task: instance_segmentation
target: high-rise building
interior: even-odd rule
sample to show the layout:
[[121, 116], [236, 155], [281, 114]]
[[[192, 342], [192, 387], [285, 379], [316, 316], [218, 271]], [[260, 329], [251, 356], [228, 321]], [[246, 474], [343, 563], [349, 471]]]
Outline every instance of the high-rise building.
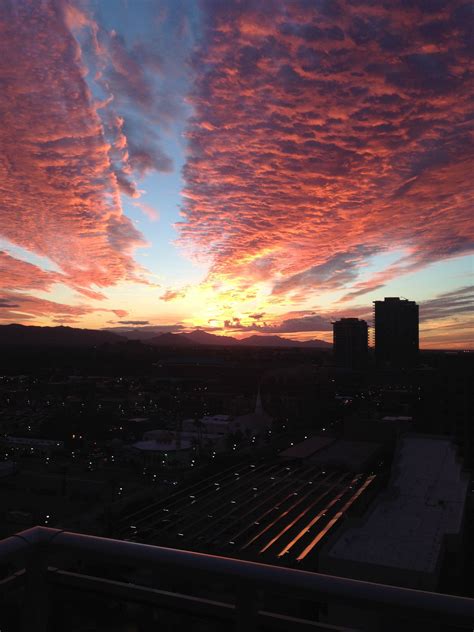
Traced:
[[374, 301], [375, 341], [375, 349], [377, 364], [380, 366], [401, 368], [416, 365], [419, 346], [419, 309], [417, 304], [413, 301], [396, 297], [387, 297], [382, 301]]
[[333, 323], [333, 345], [335, 358], [337, 366], [352, 369], [366, 367], [368, 356], [368, 327], [366, 321], [355, 318], [343, 318]]

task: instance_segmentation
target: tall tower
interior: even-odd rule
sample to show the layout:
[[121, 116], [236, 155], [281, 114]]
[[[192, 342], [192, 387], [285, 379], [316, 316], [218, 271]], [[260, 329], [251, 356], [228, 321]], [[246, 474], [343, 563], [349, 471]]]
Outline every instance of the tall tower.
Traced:
[[380, 366], [400, 368], [414, 366], [417, 362], [419, 343], [419, 307], [415, 302], [395, 297], [387, 297], [382, 301], [374, 301], [375, 343], [376, 362]]
[[351, 369], [362, 368], [367, 365], [368, 353], [368, 327], [366, 321], [355, 318], [343, 318], [333, 323], [333, 342], [334, 354], [337, 366]]

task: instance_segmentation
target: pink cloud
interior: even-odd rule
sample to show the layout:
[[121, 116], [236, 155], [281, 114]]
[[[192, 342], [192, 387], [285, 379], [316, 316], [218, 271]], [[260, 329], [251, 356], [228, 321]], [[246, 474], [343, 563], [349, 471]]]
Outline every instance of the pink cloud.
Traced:
[[[166, 118], [172, 95], [165, 102], [157, 98], [153, 78], [160, 70], [160, 55], [150, 46], [138, 41], [128, 46], [119, 34], [105, 30], [81, 3], [67, 0], [48, 0], [40, 3], [30, 0], [3, 3], [0, 9], [2, 32], [0, 40], [0, 103], [2, 156], [0, 160], [0, 194], [2, 201], [0, 236], [53, 262], [59, 271], [53, 274], [24, 262], [8, 260], [7, 276], [1, 279], [3, 287], [14, 289], [49, 289], [55, 282], [62, 282], [91, 299], [105, 298], [99, 290], [125, 280], [145, 283], [144, 270], [134, 259], [134, 250], [148, 243], [122, 210], [120, 193], [139, 198], [138, 180], [151, 171], [170, 171], [173, 165], [162, 149], [157, 128], [161, 117]], [[144, 203], [137, 202], [150, 219], [157, 219], [156, 211]], [[129, 106], [134, 106], [139, 111], [131, 116]], [[100, 100], [93, 95], [100, 92], [104, 95]], [[7, 264], [3, 253], [2, 266]]]
[[[399, 2], [388, 5], [361, 0], [357, 3], [259, 2], [209, 2], [206, 6], [205, 36], [192, 64], [197, 78], [192, 100], [196, 112], [188, 131], [190, 150], [184, 173], [186, 185], [183, 219], [179, 225], [182, 245], [198, 256], [203, 252], [212, 257], [211, 277], [235, 278], [244, 288], [259, 280], [271, 281], [275, 297], [291, 293], [294, 299], [303, 300], [309, 291], [347, 288], [355, 297], [393, 277], [434, 261], [470, 252], [474, 243], [472, 171], [474, 173], [472, 78], [469, 68], [472, 58], [467, 21], [456, 3], [426, 7]], [[357, 282], [358, 272], [370, 256], [395, 247], [411, 252], [405, 264], [394, 267], [363, 285]]]
[[0, 49], [2, 88], [0, 95], [0, 110], [4, 123], [0, 131], [3, 159], [0, 163], [0, 186], [3, 219], [0, 233], [12, 242], [51, 259], [71, 282], [84, 289], [91, 285], [106, 286], [125, 278], [136, 278], [141, 271], [132, 258], [133, 249], [144, 244], [144, 239], [123, 213], [120, 205], [118, 181], [110, 160], [110, 146], [106, 140], [90, 93], [84, 78], [85, 69], [81, 60], [81, 50], [68, 28], [60, 4], [17, 2], [14, 10], [3, 5], [4, 20]]
[[29, 290], [33, 289], [40, 290], [49, 290], [52, 286], [55, 283], [64, 281], [64, 276], [59, 273], [45, 270], [33, 264], [16, 258], [4, 251], [0, 251], [0, 270], [1, 286], [3, 290]]
[[122, 318], [128, 315], [127, 311], [119, 309], [117, 310], [90, 306], [82, 304], [74, 305], [60, 303], [20, 292], [7, 292], [2, 291], [0, 294], [0, 322], [13, 322], [22, 323], [32, 321], [39, 318], [43, 318], [52, 317], [56, 319], [61, 319], [65, 322], [77, 322], [81, 317], [95, 313], [113, 313], [118, 317]]
[[152, 206], [146, 203], [138, 201], [133, 204], [137, 207], [144, 213], [149, 220], [154, 221], [159, 221], [159, 212]]

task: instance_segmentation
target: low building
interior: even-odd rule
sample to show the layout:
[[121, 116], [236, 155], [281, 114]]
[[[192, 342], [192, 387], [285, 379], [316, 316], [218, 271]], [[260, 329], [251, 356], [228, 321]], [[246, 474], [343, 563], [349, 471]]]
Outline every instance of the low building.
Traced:
[[282, 451], [279, 455], [280, 457], [290, 459], [307, 459], [335, 441], [335, 437], [321, 436], [313, 436]]
[[6, 436], [2, 438], [2, 444], [7, 447], [17, 449], [23, 451], [29, 451], [34, 454], [49, 454], [64, 449], [64, 442], [61, 441], [24, 437]]
[[[447, 438], [413, 434], [404, 436], [399, 442], [392, 468], [391, 480], [386, 491], [374, 501], [365, 515], [347, 520], [346, 525], [320, 551], [319, 570], [324, 573], [410, 588], [435, 591], [439, 589], [443, 569], [448, 566], [451, 576], [459, 575], [462, 567], [462, 537], [468, 481], [462, 469], [455, 445]], [[329, 607], [328, 620], [331, 624], [355, 626], [370, 630], [401, 630], [405, 624], [393, 618], [388, 621], [382, 614], [369, 610], [356, 612], [352, 607], [339, 604]], [[435, 626], [429, 629], [441, 630]]]
[[198, 420], [192, 419], [187, 419], [182, 422], [182, 431], [191, 434], [195, 434], [198, 439], [205, 438], [223, 437], [240, 432], [246, 434], [256, 434], [263, 433], [271, 427], [272, 423], [272, 418], [264, 411], [259, 391], [257, 395], [255, 410], [247, 414], [236, 416], [221, 414], [211, 415], [205, 416]]
[[160, 431], [160, 434], [151, 439], [150, 433], [145, 433], [143, 440], [137, 442], [130, 446], [133, 451], [142, 457], [144, 465], [163, 465], [170, 460], [188, 460], [190, 451], [192, 450], [192, 443], [189, 439], [184, 439], [179, 435], [164, 431]]
[[272, 424], [272, 419], [264, 410], [260, 390], [259, 390], [257, 394], [255, 409], [253, 412], [243, 415], [235, 417], [232, 423], [232, 432], [240, 432], [257, 434], [268, 430]]
[[16, 462], [14, 462], [9, 460], [7, 461], [0, 462], [0, 478], [4, 478], [12, 475], [16, 473], [18, 470]]
[[362, 472], [370, 469], [384, 452], [384, 445], [375, 441], [367, 441], [338, 439], [333, 442], [313, 455], [310, 459], [310, 462], [316, 465], [341, 468], [347, 470], [355, 472]]
[[233, 418], [229, 415], [216, 414], [218, 415], [211, 415], [205, 416], [198, 420], [192, 419], [187, 419], [182, 422], [182, 430], [185, 432], [193, 432], [205, 435], [209, 434], [212, 435], [225, 435], [232, 431], [232, 422]]
[[443, 558], [447, 550], [454, 551], [460, 547], [468, 482], [458, 458], [456, 446], [447, 438], [412, 434], [401, 439], [395, 455], [390, 483], [385, 493], [379, 497], [369, 512], [362, 519], [347, 523], [347, 527], [326, 548], [321, 554], [320, 570], [327, 573], [427, 590], [436, 590], [439, 584]]
[[375, 417], [367, 417], [356, 414], [344, 420], [344, 437], [352, 440], [371, 441], [375, 441], [383, 443], [389, 443], [394, 446], [397, 438], [404, 434], [413, 430], [413, 421], [411, 417], [405, 416], [386, 416], [381, 418]]

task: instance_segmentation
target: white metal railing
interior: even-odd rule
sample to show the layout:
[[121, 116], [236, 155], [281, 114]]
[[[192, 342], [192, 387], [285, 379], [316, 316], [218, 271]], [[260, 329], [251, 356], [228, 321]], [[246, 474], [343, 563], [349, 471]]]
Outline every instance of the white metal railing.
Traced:
[[[198, 553], [73, 533], [42, 527], [35, 527], [0, 541], [0, 564], [13, 563], [19, 570], [0, 581], [0, 593], [22, 586], [25, 591], [22, 631], [47, 632], [50, 591], [57, 587], [66, 587], [113, 596], [120, 601], [152, 604], [159, 608], [195, 614], [211, 619], [231, 619], [238, 631], [253, 632], [263, 623], [266, 629], [299, 630], [348, 630], [307, 619], [265, 611], [261, 607], [262, 594], [268, 596], [285, 594], [304, 601], [320, 603], [341, 603], [357, 608], [398, 616], [422, 623], [442, 624], [472, 630], [474, 626], [474, 599], [415, 590], [320, 574]], [[177, 580], [191, 576], [201, 586], [218, 582], [229, 589], [234, 596], [233, 604], [196, 596], [172, 592], [64, 569], [65, 564], [71, 566], [71, 560], [108, 569], [115, 565], [151, 570]]]

